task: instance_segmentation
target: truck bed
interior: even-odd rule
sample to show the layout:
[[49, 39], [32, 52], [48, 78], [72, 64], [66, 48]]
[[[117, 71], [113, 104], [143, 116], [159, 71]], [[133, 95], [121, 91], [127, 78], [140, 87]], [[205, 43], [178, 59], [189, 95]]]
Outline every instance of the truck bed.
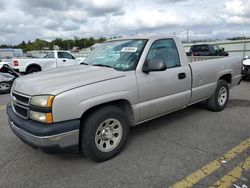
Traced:
[[231, 81], [231, 83], [230, 87], [232, 87], [238, 84], [241, 78], [241, 66], [238, 65], [241, 64], [241, 58], [239, 57], [224, 57], [226, 58], [214, 59], [207, 60], [201, 61], [197, 61], [190, 63], [189, 64], [192, 74], [192, 96], [190, 102], [191, 103], [208, 98], [213, 94], [217, 84], [218, 79], [222, 76], [223, 76], [227, 75], [229, 80]]

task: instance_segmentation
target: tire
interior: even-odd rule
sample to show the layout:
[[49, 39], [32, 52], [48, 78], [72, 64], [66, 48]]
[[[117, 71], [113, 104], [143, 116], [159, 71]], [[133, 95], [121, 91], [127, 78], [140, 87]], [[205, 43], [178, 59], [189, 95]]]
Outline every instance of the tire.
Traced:
[[222, 111], [226, 106], [229, 98], [229, 87], [228, 83], [224, 80], [219, 80], [217, 86], [217, 87], [213, 95], [207, 102], [207, 106], [208, 110], [216, 112]]
[[89, 115], [82, 125], [82, 130], [80, 134], [80, 148], [83, 154], [87, 157], [97, 162], [105, 161], [114, 157], [119, 154], [125, 145], [128, 138], [129, 130], [129, 123], [128, 119], [125, 114], [120, 108], [113, 106], [106, 106], [96, 110]]
[[12, 84], [11, 82], [1, 82], [0, 85], [0, 94], [5, 94], [10, 92]]
[[37, 66], [31, 66], [33, 67], [29, 67], [27, 70], [27, 74], [31, 74], [32, 73], [41, 71], [41, 68]]

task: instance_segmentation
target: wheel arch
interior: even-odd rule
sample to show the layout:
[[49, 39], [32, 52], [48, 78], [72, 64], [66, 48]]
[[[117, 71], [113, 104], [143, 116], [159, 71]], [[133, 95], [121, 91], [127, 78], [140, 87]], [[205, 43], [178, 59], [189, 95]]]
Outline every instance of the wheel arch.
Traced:
[[228, 74], [225, 74], [221, 76], [220, 76], [219, 80], [224, 80], [229, 84], [233, 83], [232, 82], [232, 74], [230, 73], [226, 73]]
[[34, 67], [38, 67], [40, 70], [41, 72], [42, 69], [40, 65], [36, 63], [31, 63], [33, 64], [28, 65], [25, 71], [27, 73], [30, 68]]
[[107, 102], [91, 107], [85, 111], [82, 115], [80, 119], [79, 142], [79, 150], [81, 147], [81, 140], [80, 135], [82, 135], [81, 133], [83, 130], [84, 121], [86, 120], [88, 116], [96, 110], [100, 108], [102, 108], [106, 106], [115, 106], [119, 108], [125, 113], [126, 113], [129, 119], [130, 124], [132, 125], [134, 121], [134, 112], [131, 104], [128, 100], [124, 99], [118, 99], [113, 101]]
[[119, 99], [117, 100], [116, 100], [99, 104], [95, 106], [93, 106], [86, 110], [82, 115], [80, 119], [81, 119], [81, 123], [87, 118], [89, 114], [98, 109], [107, 106], [115, 106], [119, 108], [125, 113], [128, 115], [130, 123], [132, 123], [134, 120], [134, 112], [131, 104], [128, 100], [124, 99]]

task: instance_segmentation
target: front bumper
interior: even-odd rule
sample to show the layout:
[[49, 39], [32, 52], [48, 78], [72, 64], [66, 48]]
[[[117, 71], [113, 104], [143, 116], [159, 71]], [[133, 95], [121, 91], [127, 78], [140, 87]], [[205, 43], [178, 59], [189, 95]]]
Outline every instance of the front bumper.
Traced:
[[244, 76], [250, 76], [250, 71], [243, 70], [241, 74]]
[[245, 68], [247, 67], [245, 67], [242, 71], [241, 74], [244, 76], [250, 76], [250, 67]]
[[27, 144], [36, 149], [40, 149], [47, 153], [58, 153], [68, 151], [74, 151], [78, 149], [79, 138], [79, 134], [80, 120], [74, 120], [70, 121], [51, 124], [47, 125], [31, 120], [25, 120], [16, 115], [13, 110], [10, 104], [6, 108], [9, 119], [9, 123], [12, 131], [23, 141]]

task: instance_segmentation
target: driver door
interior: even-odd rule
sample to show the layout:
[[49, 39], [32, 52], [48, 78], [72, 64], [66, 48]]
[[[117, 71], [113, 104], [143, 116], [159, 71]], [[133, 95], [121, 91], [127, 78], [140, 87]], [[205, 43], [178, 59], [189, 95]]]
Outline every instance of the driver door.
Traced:
[[141, 72], [137, 72], [138, 87], [139, 103], [140, 117], [140, 121], [142, 121], [170, 112], [188, 105], [191, 95], [191, 72], [189, 66], [181, 66], [181, 64], [177, 48], [173, 39], [162, 39], [154, 42], [150, 48], [145, 62], [154, 60], [158, 61], [162, 61], [167, 65], [167, 70], [163, 71], [145, 73]]

